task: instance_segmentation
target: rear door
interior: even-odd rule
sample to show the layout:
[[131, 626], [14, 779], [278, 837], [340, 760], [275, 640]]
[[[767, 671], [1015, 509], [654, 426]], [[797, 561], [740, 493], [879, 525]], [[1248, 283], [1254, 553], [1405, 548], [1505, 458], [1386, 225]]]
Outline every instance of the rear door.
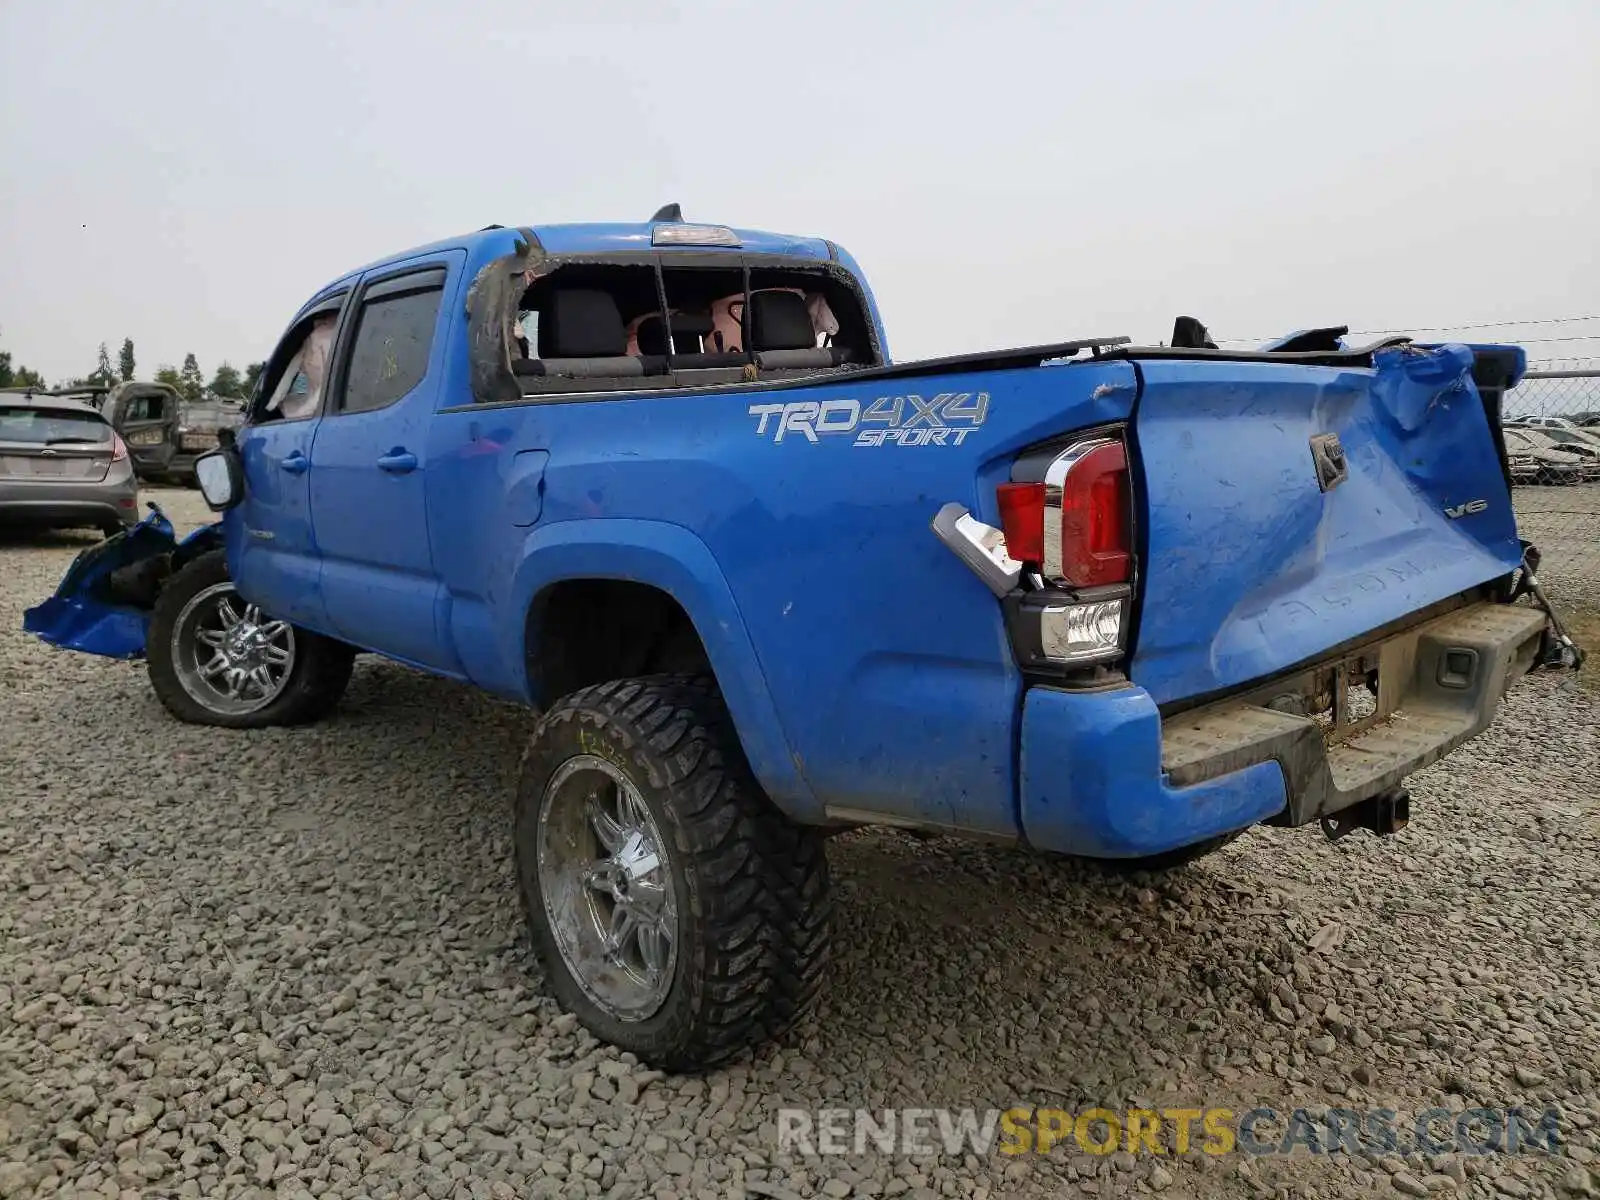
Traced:
[[310, 499], [321, 559], [321, 588], [330, 622], [339, 637], [390, 656], [448, 674], [460, 673], [446, 630], [444, 593], [432, 557], [424, 497], [428, 477], [427, 436], [442, 373], [451, 307], [442, 301], [454, 292], [466, 254], [458, 249], [386, 268], [364, 279], [341, 337], [329, 407], [317, 430], [310, 474]]
[[252, 406], [251, 421], [238, 432], [237, 445], [245, 477], [244, 501], [230, 513], [226, 525], [229, 571], [242, 595], [272, 615], [321, 632], [330, 631], [320, 589], [320, 566], [312, 520], [308, 477], [314, 435], [323, 410], [331, 351], [349, 293], [339, 293], [318, 303], [299, 318], [269, 360]]

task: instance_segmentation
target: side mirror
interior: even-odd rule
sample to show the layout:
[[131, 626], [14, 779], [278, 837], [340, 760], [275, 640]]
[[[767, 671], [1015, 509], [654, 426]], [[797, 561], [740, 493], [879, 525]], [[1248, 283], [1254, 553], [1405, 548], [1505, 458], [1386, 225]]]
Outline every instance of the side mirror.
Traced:
[[213, 511], [220, 512], [237, 505], [243, 497], [244, 482], [242, 468], [236, 451], [230, 448], [208, 452], [195, 460], [194, 469], [199, 488], [207, 504]]

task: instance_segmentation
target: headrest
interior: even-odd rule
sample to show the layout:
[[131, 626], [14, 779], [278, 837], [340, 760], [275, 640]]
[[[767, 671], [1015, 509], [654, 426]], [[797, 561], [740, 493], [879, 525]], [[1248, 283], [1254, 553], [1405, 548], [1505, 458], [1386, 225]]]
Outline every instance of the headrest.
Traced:
[[578, 358], [622, 356], [627, 352], [627, 332], [614, 298], [607, 292], [594, 289], [567, 289], [555, 291], [545, 297], [541, 308], [538, 332], [538, 350], [540, 358]]
[[[708, 315], [701, 315], [674, 313], [671, 317], [671, 326], [678, 353], [694, 353], [699, 351], [699, 339], [711, 333], [714, 324]], [[640, 354], [648, 355], [663, 355], [667, 353], [665, 326], [659, 313], [653, 313], [639, 322], [636, 332]]]
[[753, 292], [747, 321], [751, 347], [757, 351], [815, 348], [817, 339], [804, 296], [784, 289]]

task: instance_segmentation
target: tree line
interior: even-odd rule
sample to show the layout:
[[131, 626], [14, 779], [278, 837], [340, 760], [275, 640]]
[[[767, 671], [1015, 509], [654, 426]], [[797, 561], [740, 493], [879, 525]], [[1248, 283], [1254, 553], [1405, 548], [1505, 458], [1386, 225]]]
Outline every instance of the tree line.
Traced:
[[[249, 363], [242, 372], [225, 360], [216, 368], [208, 383], [194, 352], [189, 352], [180, 367], [161, 363], [154, 372], [153, 381], [171, 386], [187, 400], [199, 400], [206, 396], [243, 400], [251, 395], [264, 363]], [[82, 377], [60, 381], [55, 387], [63, 389], [91, 386], [110, 387], [137, 379], [136, 346], [131, 338], [124, 338], [114, 364], [106, 342], [99, 343], [95, 369]], [[0, 349], [0, 388], [34, 387], [43, 390], [47, 385], [42, 374], [16, 362], [11, 351]]]

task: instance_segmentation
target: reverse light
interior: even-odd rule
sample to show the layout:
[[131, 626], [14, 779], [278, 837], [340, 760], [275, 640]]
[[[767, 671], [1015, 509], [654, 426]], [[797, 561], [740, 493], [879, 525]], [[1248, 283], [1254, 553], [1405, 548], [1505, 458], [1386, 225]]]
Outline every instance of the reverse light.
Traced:
[[1063, 603], [1047, 606], [1040, 611], [1040, 651], [1049, 662], [1069, 664], [1097, 661], [1117, 656], [1120, 652], [1123, 600], [1080, 603]]
[[675, 223], [664, 223], [654, 226], [652, 233], [652, 246], [722, 246], [737, 247], [741, 245], [740, 237], [729, 227]]

